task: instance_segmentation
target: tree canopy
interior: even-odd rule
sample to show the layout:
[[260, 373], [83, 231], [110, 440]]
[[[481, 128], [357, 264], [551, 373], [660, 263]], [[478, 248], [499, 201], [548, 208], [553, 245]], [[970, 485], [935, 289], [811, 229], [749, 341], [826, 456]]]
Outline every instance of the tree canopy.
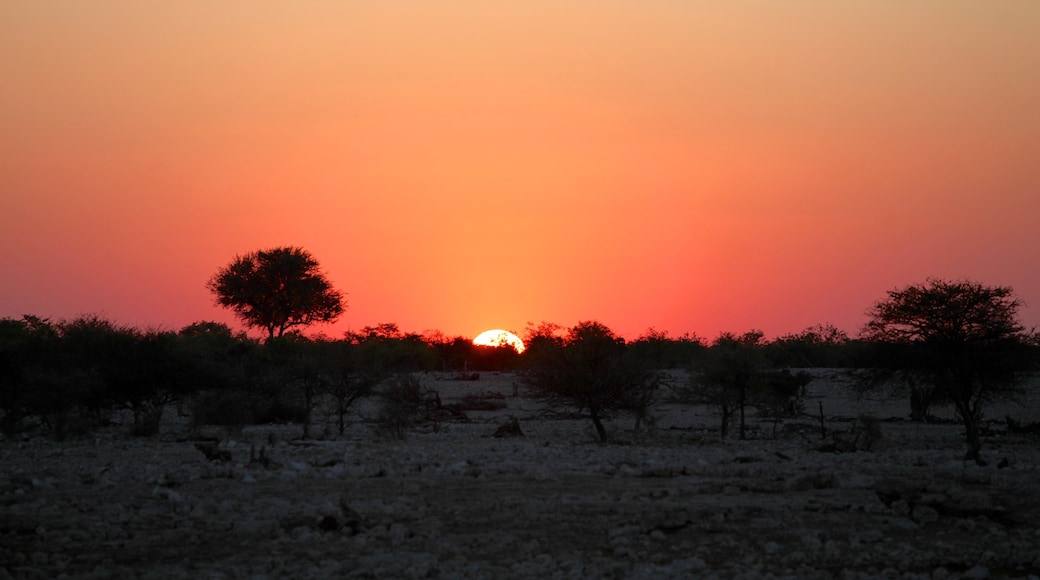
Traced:
[[528, 334], [527, 350], [528, 364], [523, 373], [523, 382], [541, 394], [557, 398], [588, 412], [601, 441], [607, 441], [607, 432], [602, 422], [604, 415], [612, 410], [623, 410], [633, 412], [639, 417], [644, 415], [661, 380], [660, 375], [632, 356], [623, 339], [602, 323], [587, 320], [568, 329], [565, 336], [558, 336], [556, 326], [544, 324]]
[[230, 309], [248, 326], [265, 330], [269, 338], [280, 337], [289, 329], [321, 322], [334, 322], [344, 311], [346, 306], [342, 293], [332, 287], [316, 260], [306, 250], [296, 247], [283, 247], [263, 250], [236, 257], [230, 264], [219, 270], [206, 285], [215, 294], [217, 304]]
[[1019, 390], [1023, 372], [1029, 368], [1027, 352], [1030, 337], [1017, 319], [1020, 303], [1009, 286], [988, 286], [970, 281], [953, 281], [931, 278], [925, 282], [890, 291], [886, 298], [875, 303], [868, 311], [869, 320], [863, 330], [863, 337], [878, 344], [882, 349], [871, 378], [874, 384], [894, 379], [910, 386], [912, 396], [927, 408], [927, 402], [934, 401], [951, 401], [965, 426], [970, 458], [978, 458], [980, 443], [979, 430], [985, 403], [997, 399], [1013, 397]]

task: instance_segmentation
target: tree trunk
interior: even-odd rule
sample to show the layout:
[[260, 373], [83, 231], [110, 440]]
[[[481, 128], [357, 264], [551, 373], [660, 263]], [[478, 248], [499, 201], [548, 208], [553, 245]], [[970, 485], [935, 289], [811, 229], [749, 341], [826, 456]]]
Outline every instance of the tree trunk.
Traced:
[[740, 422], [739, 427], [739, 436], [740, 440], [745, 440], [746, 438], [745, 408], [744, 400], [741, 400], [739, 407], [739, 418]]
[[345, 403], [343, 397], [337, 397], [337, 407], [338, 425], [338, 429], [339, 435], [343, 436], [345, 429], [345, 416], [346, 410]]
[[160, 428], [164, 405], [160, 403], [148, 401], [142, 401], [132, 406], [134, 422], [133, 435], [140, 437], [146, 437], [158, 434]]
[[310, 429], [312, 417], [312, 411], [314, 394], [311, 388], [307, 386], [304, 391], [304, 403], [305, 407], [303, 415], [302, 436], [304, 440], [310, 439]]
[[980, 463], [981, 455], [981, 435], [980, 431], [981, 423], [981, 413], [976, 409], [971, 408], [970, 404], [962, 404], [958, 403], [956, 406], [958, 412], [961, 416], [965, 429], [966, 441], [968, 448], [963, 460], [973, 460]]
[[590, 410], [590, 414], [598, 435], [600, 442], [607, 442], [607, 432], [600, 418], [598, 408], [592, 407]]
[[721, 424], [720, 431], [721, 439], [725, 439], [728, 431], [729, 423], [731, 414], [731, 410], [728, 404], [721, 404]]
[[912, 388], [910, 396], [910, 402], [911, 408], [910, 417], [912, 421], [919, 422], [926, 422], [929, 414], [930, 406], [930, 395], [928, 392], [918, 388]]

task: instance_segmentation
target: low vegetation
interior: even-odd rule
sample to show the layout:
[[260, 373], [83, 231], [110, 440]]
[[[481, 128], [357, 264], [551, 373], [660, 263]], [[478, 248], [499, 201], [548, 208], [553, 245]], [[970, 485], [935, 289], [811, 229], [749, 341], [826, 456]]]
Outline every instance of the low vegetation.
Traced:
[[[735, 426], [739, 439], [747, 437], [747, 413], [781, 419], [815, 416], [817, 409], [805, 409], [802, 401], [811, 368], [850, 368], [865, 395], [905, 398], [910, 419], [928, 422], [930, 405], [952, 405], [964, 426], [969, 458], [979, 459], [982, 419], [988, 404], [1022, 396], [1024, 378], [1038, 369], [1038, 339], [1017, 322], [1018, 302], [1008, 288], [933, 280], [892, 292], [872, 308], [870, 322], [856, 339], [826, 324], [767, 342], [761, 332], [724, 333], [709, 343], [691, 334], [675, 338], [653, 329], [629, 342], [598, 321], [585, 321], [567, 329], [547, 322], [527, 329], [523, 354], [510, 347], [475, 346], [466, 337], [406, 333], [391, 323], [367, 327], [338, 338], [305, 336], [291, 329], [294, 318], [264, 328], [269, 337], [260, 341], [216, 322], [198, 322], [176, 331], [132, 329], [94, 315], [56, 322], [33, 316], [0, 320], [0, 429], [8, 438], [46, 434], [58, 439], [84, 434], [109, 423], [119, 411], [133, 418], [128, 434], [147, 437], [156, 433], [164, 412], [174, 407], [200, 425], [242, 426], [265, 423], [299, 423], [302, 437], [313, 437], [316, 418], [323, 424], [321, 434], [343, 433], [355, 407], [366, 399], [381, 401], [377, 416], [368, 416], [383, 434], [398, 439], [419, 422], [467, 418], [467, 414], [500, 410], [506, 405], [500, 396], [477, 393], [443, 406], [437, 394], [425, 391], [415, 373], [437, 371], [452, 378], [479, 378], [481, 373], [513, 371], [520, 373], [512, 394], [547, 398], [591, 421], [600, 442], [611, 439], [604, 420], [619, 414], [631, 415], [638, 425], [653, 426], [653, 407], [666, 389], [672, 402], [711, 406], [719, 418], [719, 436], [726, 437]], [[877, 438], [875, 426], [865, 417], [851, 436], [830, 433], [835, 448], [869, 449]], [[667, 369], [681, 369], [685, 378], [676, 383]], [[820, 434], [828, 436], [820, 408]]]

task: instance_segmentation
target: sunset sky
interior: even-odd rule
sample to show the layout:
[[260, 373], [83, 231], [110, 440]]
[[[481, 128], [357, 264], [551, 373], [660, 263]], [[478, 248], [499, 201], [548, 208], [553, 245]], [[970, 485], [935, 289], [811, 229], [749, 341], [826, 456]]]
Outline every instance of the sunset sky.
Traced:
[[677, 335], [762, 329], [769, 338], [827, 322], [855, 335], [869, 305], [890, 290], [933, 276], [1012, 286], [1023, 301], [1026, 326], [1040, 325], [1040, 4], [1031, 0], [860, 1], [530, 0], [519, 2], [384, 0], [69, 0], [5, 0], [0, 9], [0, 317], [32, 314], [59, 319], [92, 312], [134, 326], [176, 329], [200, 319], [236, 323], [232, 314], [215, 306], [205, 282], [238, 254], [288, 244], [310, 250], [350, 305], [336, 325], [314, 328], [332, 334], [391, 321], [402, 329], [471, 336], [491, 327], [522, 331], [527, 322], [598, 320], [630, 339], [652, 327]]

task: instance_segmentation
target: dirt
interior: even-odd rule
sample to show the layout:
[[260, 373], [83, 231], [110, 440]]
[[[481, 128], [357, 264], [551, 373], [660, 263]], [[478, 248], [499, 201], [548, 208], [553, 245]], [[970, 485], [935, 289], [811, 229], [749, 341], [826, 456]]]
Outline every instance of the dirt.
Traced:
[[[268, 425], [235, 430], [196, 427], [170, 409], [160, 437], [132, 439], [119, 427], [62, 443], [43, 438], [0, 441], [0, 578], [255, 578], [394, 577], [411, 578], [928, 577], [1036, 577], [1040, 575], [1040, 445], [1036, 435], [1007, 434], [995, 420], [983, 447], [987, 465], [963, 461], [962, 430], [955, 423], [924, 425], [898, 420], [903, 403], [855, 400], [834, 375], [823, 374], [811, 385], [805, 408], [815, 412], [821, 402], [830, 433], [850, 428], [856, 416], [869, 411], [882, 420], [882, 439], [872, 451], [825, 453], [817, 417], [753, 420], [750, 440], [720, 440], [712, 410], [664, 403], [655, 408], [656, 430], [634, 432], [630, 416], [611, 422], [612, 442], [597, 444], [590, 422], [550, 408], [545, 401], [513, 396], [513, 375], [492, 374], [470, 383], [423, 376], [446, 404], [483, 395], [505, 403], [466, 413], [470, 421], [446, 420], [414, 429], [403, 442], [380, 439], [370, 421], [373, 402], [360, 407], [346, 434], [301, 441], [299, 425]], [[993, 409], [994, 418], [1009, 414], [1026, 423], [1038, 421], [1038, 407], [1032, 402]], [[494, 438], [493, 434], [515, 417], [523, 436]], [[202, 440], [227, 453], [207, 456], [195, 445]]]

